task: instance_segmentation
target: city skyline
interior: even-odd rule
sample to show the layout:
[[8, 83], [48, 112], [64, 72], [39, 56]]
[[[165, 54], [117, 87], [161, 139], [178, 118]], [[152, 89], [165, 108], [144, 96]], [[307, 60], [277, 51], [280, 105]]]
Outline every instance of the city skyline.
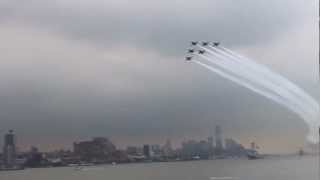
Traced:
[[[214, 133], [206, 136], [200, 137], [184, 137], [181, 141], [173, 140], [169, 138], [158, 141], [141, 141], [138, 143], [133, 143], [133, 142], [126, 144], [120, 143], [116, 141], [112, 138], [103, 136], [94, 136], [86, 138], [80, 139], [74, 139], [66, 144], [57, 147], [51, 146], [48, 148], [43, 148], [43, 145], [39, 144], [27, 144], [23, 141], [19, 141], [19, 134], [16, 134], [14, 130], [10, 130], [4, 134], [4, 138], [3, 153], [1, 154], [5, 154], [6, 150], [6, 144], [8, 144], [14, 148], [13, 150], [14, 154], [17, 153], [22, 153], [30, 151], [30, 149], [37, 148], [37, 151], [44, 152], [67, 151], [75, 151], [76, 145], [84, 143], [89, 142], [95, 139], [105, 138], [113, 144], [117, 150], [124, 150], [130, 147], [140, 147], [142, 148], [146, 145], [158, 145], [162, 147], [170, 146], [171, 148], [178, 149], [182, 148], [184, 143], [192, 142], [196, 142], [207, 141], [208, 145], [214, 147], [217, 151], [214, 152], [218, 154], [226, 148], [228, 143], [238, 143], [244, 147], [249, 149], [252, 148], [252, 144], [258, 144], [255, 146], [259, 147], [259, 151], [262, 153], [272, 153], [265, 150], [269, 148], [260, 143], [262, 142], [256, 142], [256, 138], [251, 138], [244, 141], [239, 140], [237, 137], [233, 137], [229, 135], [224, 134], [221, 126], [217, 125], [214, 129]], [[305, 148], [311, 150], [309, 146], [302, 146], [298, 148], [298, 149]], [[291, 151], [286, 153], [296, 153], [297, 149], [291, 149]], [[25, 143], [24, 147], [20, 146]]]
[[[146, 146], [158, 146], [162, 148], [173, 149], [178, 149], [182, 148], [185, 143], [194, 142], [200, 142], [205, 141], [209, 146], [218, 150], [227, 149], [230, 145], [238, 143], [236, 139], [227, 136], [225, 136], [229, 138], [222, 138], [224, 137], [221, 126], [217, 125], [215, 128], [215, 136], [211, 135], [207, 136], [204, 140], [203, 137], [199, 139], [192, 138], [188, 139], [185, 139], [174, 146], [173, 146], [170, 137], [161, 143], [152, 142], [141, 144], [128, 144], [122, 147], [116, 146], [114, 141], [113, 141], [107, 137], [92, 137], [87, 139], [75, 140], [71, 143], [72, 148], [70, 149], [65, 148], [57, 149], [53, 149], [49, 151], [44, 151], [40, 149], [36, 146], [32, 144], [26, 149], [22, 150], [17, 148], [19, 145], [17, 142], [17, 137], [19, 138], [14, 130], [9, 130], [3, 135], [4, 143], [2, 150], [3, 150], [2, 154], [5, 158], [8, 156], [16, 157], [15, 156], [20, 153], [24, 153], [28, 151], [36, 149], [36, 151], [44, 152], [67, 151], [72, 151], [76, 152], [82, 146], [86, 146], [92, 142], [106, 142], [110, 148], [115, 150], [118, 149], [127, 149], [130, 147], [141, 147], [142, 149]], [[249, 145], [243, 147], [254, 149], [251, 145], [257, 143], [252, 141]]]
[[[247, 148], [240, 144], [235, 140], [231, 138], [226, 139], [222, 141], [223, 132], [220, 126], [216, 126], [215, 131], [216, 137], [214, 138], [211, 136], [206, 139], [199, 140], [189, 139], [182, 142], [180, 146], [175, 148], [173, 147], [170, 139], [167, 139], [164, 144], [154, 144], [154, 141], [150, 144], [128, 146], [124, 149], [117, 147], [108, 137], [94, 137], [89, 140], [72, 142], [73, 149], [58, 149], [51, 151], [43, 151], [37, 147], [32, 145], [28, 151], [20, 151], [16, 148], [17, 144], [16, 140], [17, 136], [13, 130], [9, 130], [4, 136], [4, 142], [3, 151], [0, 155], [0, 170], [22, 170], [26, 168], [62, 167], [81, 166], [88, 166], [105, 164], [128, 163], [172, 162], [183, 161], [204, 160], [225, 159], [229, 158], [238, 159], [242, 159], [246, 158], [253, 159], [262, 159], [264, 155], [259, 153], [260, 148], [253, 142], [251, 143], [251, 147]], [[215, 138], [215, 143], [213, 142]]]

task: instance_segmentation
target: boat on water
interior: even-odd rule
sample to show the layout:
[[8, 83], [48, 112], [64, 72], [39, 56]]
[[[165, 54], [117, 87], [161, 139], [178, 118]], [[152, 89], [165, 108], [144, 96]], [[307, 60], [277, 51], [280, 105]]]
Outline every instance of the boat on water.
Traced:
[[252, 150], [247, 150], [247, 156], [249, 160], [262, 159], [263, 159], [263, 156], [259, 154], [256, 150], [254, 150], [250, 149]]

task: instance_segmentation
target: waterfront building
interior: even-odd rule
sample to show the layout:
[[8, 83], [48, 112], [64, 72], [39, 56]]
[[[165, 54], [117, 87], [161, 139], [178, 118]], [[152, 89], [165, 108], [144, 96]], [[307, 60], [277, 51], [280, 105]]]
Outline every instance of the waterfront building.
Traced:
[[210, 147], [208, 142], [204, 140], [198, 141], [192, 140], [187, 141], [182, 143], [181, 155], [183, 159], [197, 159], [195, 158], [202, 159], [208, 159], [210, 156]]
[[0, 153], [0, 169], [3, 165], [3, 155], [4, 154]]
[[11, 130], [6, 134], [5, 134], [4, 138], [3, 155], [3, 165], [6, 167], [10, 168], [15, 166], [16, 155], [16, 151], [15, 136], [13, 130]]
[[157, 144], [154, 144], [150, 146], [151, 150], [151, 156], [154, 157], [154, 156], [158, 157], [162, 155], [162, 151], [161, 146]]
[[209, 157], [212, 158], [213, 158], [214, 154], [214, 139], [211, 135], [209, 138], [208, 136], [208, 140], [209, 152]]
[[246, 151], [244, 147], [233, 139], [229, 138], [230, 139], [225, 139], [225, 153], [229, 156], [238, 156], [236, 157], [244, 156], [246, 155]]
[[132, 146], [128, 146], [126, 150], [126, 153], [129, 155], [143, 155], [143, 151], [141, 147]]
[[222, 131], [220, 126], [216, 126], [215, 130], [215, 134], [216, 148], [219, 149], [223, 149], [222, 138]]
[[37, 147], [32, 146], [30, 149], [25, 165], [28, 167], [34, 167], [32, 168], [39, 167], [44, 167], [48, 166], [49, 163], [48, 162], [44, 157], [42, 153], [40, 152], [39, 151]]
[[167, 139], [166, 142], [162, 148], [162, 152], [164, 157], [168, 158], [173, 156], [174, 155], [174, 151], [172, 147], [172, 145], [170, 139]]
[[216, 126], [215, 131], [215, 155], [221, 155], [223, 152], [223, 148], [222, 135], [222, 131], [220, 126]]
[[87, 141], [77, 142], [73, 144], [74, 152], [74, 154], [84, 161], [97, 162], [105, 162], [111, 159], [112, 153], [116, 152], [116, 147], [108, 138], [98, 137], [96, 138], [91, 139], [93, 140]]
[[149, 159], [151, 156], [151, 150], [150, 145], [146, 144], [144, 145], [143, 146], [143, 155], [147, 158]]

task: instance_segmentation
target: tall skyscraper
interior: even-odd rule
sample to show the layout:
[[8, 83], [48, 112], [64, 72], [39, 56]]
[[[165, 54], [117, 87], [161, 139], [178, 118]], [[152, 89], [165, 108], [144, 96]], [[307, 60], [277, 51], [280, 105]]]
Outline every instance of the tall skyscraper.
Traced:
[[214, 148], [214, 140], [212, 136], [211, 136], [209, 137], [208, 138], [208, 144], [210, 148]]
[[146, 144], [144, 145], [143, 146], [143, 153], [145, 157], [149, 159], [151, 156], [151, 150], [150, 145]]
[[217, 125], [215, 129], [215, 137], [216, 145], [216, 149], [221, 150], [223, 149], [222, 135], [222, 131], [220, 126]]
[[4, 165], [7, 167], [13, 167], [15, 165], [16, 153], [15, 140], [15, 136], [12, 129], [7, 134], [5, 134], [4, 139], [3, 156]]
[[209, 154], [209, 158], [213, 158], [214, 154], [214, 139], [211, 135], [209, 138], [208, 136], [208, 140]]

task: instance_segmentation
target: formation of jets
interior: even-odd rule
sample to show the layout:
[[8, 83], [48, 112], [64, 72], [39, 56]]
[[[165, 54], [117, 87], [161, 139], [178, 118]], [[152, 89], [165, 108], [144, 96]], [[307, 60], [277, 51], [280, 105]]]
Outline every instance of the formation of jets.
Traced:
[[203, 46], [213, 45], [214, 46], [219, 46], [220, 44], [220, 42], [213, 42], [205, 41], [201, 42], [197, 41], [191, 41], [191, 45], [194, 46], [199, 45], [199, 44]]
[[[202, 41], [203, 42], [195, 41], [191, 41], [191, 46], [203, 46], [203, 47], [211, 45], [215, 47], [219, 46], [220, 44], [220, 42], [216, 42]], [[188, 56], [184, 59], [187, 61], [191, 61], [193, 57], [192, 55], [195, 53], [197, 52], [199, 54], [205, 54], [206, 51], [204, 50], [197, 50], [193, 48], [194, 49], [188, 49], [187, 53], [190, 54], [191, 54], [191, 56]]]

